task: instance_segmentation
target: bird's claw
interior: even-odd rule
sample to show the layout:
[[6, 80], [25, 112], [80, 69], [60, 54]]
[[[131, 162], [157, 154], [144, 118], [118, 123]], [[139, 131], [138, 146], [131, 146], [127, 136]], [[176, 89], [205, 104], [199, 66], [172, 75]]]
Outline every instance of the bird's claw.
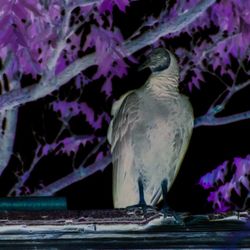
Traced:
[[143, 213], [148, 213], [146, 212], [154, 210], [156, 209], [152, 206], [145, 204], [140, 204], [139, 202], [139, 204], [128, 206], [126, 209], [130, 211], [137, 211], [135, 210], [143, 211]]
[[139, 204], [128, 206], [127, 209], [142, 208], [140, 209], [148, 208], [152, 208], [153, 210], [153, 207], [149, 205], [145, 204], [137, 203]]
[[164, 217], [164, 222], [166, 223], [170, 223], [171, 221], [171, 225], [173, 223], [179, 225], [184, 225], [184, 221], [183, 220], [179, 215], [178, 213], [177, 213], [173, 210], [168, 207], [164, 207], [166, 208], [161, 209], [161, 213], [162, 213]]

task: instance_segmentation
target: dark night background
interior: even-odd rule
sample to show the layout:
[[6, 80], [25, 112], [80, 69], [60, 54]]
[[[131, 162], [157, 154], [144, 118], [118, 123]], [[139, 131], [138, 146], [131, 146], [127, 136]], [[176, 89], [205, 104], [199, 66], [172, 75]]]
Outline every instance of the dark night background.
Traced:
[[[250, 120], [247, 120], [222, 126], [206, 127], [199, 127], [194, 129], [190, 144], [177, 178], [169, 193], [169, 203], [172, 208], [178, 211], [188, 211], [197, 213], [213, 211], [207, 200], [208, 192], [204, 191], [198, 183], [201, 176], [212, 170], [226, 160], [231, 160], [237, 156], [245, 157], [249, 153], [250, 135], [249, 131]], [[36, 144], [36, 140], [42, 141], [40, 134], [44, 134], [48, 143], [53, 141], [61, 123], [57, 119], [57, 115], [50, 107], [50, 102], [57, 98], [64, 100], [73, 100], [79, 94], [74, 88], [70, 82], [47, 97], [25, 105], [20, 108], [14, 152], [18, 152], [22, 157], [23, 162], [29, 165], [32, 159], [32, 153]], [[68, 201], [69, 209], [98, 209], [112, 208], [112, 165], [110, 164], [103, 172], [99, 172], [62, 190], [55, 195], [60, 196], [66, 196]], [[105, 95], [100, 91], [104, 79], [96, 80], [85, 86], [81, 95], [81, 100], [83, 100], [98, 113], [105, 111], [109, 114], [113, 101], [129, 90], [140, 87], [145, 82], [150, 73], [146, 70], [142, 72], [137, 72], [137, 66], [130, 63], [131, 67], [129, 68], [127, 76], [122, 79], [114, 78], [112, 83], [113, 87], [112, 97], [106, 99]], [[133, 1], [126, 14], [121, 13], [118, 9], [114, 8], [114, 22], [120, 28], [125, 39], [132, 35], [143, 22], [146, 16], [153, 15], [157, 17], [165, 6], [165, 1], [149, 1]], [[41, 185], [46, 185], [58, 179], [58, 172], [61, 177], [72, 171], [71, 162], [73, 158], [61, 155], [55, 157], [49, 154], [40, 161], [32, 174], [31, 180], [26, 184], [30, 186], [35, 185], [42, 179]], [[190, 94], [184, 81], [180, 83], [180, 89], [189, 96], [193, 106], [195, 117], [204, 114], [214, 100], [222, 92], [223, 86], [216, 78], [204, 73], [205, 82], [201, 85], [200, 89], [194, 88]], [[10, 160], [9, 167], [0, 178], [0, 196], [6, 196], [16, 179], [13, 173], [22, 167], [19, 160], [14, 156]], [[250, 88], [248, 87], [234, 96], [223, 114], [231, 114], [246, 110], [250, 108], [249, 98]], [[89, 134], [93, 133], [98, 136], [106, 136], [108, 124], [103, 124], [102, 129], [95, 131], [85, 122], [86, 118], [81, 116], [70, 121], [72, 131], [76, 134]], [[187, 34], [183, 34], [177, 39], [168, 40], [166, 47], [172, 50], [180, 46], [190, 46], [190, 38]], [[82, 159], [94, 146], [89, 144], [79, 152], [77, 158]], [[30, 76], [24, 76], [22, 85], [35, 84]], [[96, 71], [94, 66], [84, 72], [90, 76]], [[196, 37], [205, 37], [208, 33], [197, 32]], [[138, 51], [135, 56], [140, 57], [143, 51]], [[168, 9], [175, 1], [169, 1]], [[236, 69], [238, 62], [233, 62]], [[235, 196], [235, 202], [240, 202]], [[245, 78], [243, 73], [239, 76]], [[107, 143], [102, 147], [107, 148]], [[212, 34], [215, 30], [209, 30]]]

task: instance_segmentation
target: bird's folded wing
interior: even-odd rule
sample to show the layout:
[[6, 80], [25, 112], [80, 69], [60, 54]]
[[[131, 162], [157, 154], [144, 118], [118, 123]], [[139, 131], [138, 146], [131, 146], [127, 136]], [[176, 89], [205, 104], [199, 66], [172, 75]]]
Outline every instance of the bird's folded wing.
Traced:
[[[118, 100], [113, 103], [111, 112], [111, 116], [114, 118], [121, 107], [125, 98], [133, 91], [129, 91], [131, 92], [128, 92], [121, 96]], [[107, 136], [108, 141], [111, 145], [112, 143], [112, 135], [113, 125], [113, 121], [112, 119], [109, 125]]]
[[[115, 127], [121, 127], [119, 126], [118, 125], [118, 119], [115, 119], [117, 118], [119, 112], [119, 122], [122, 121], [123, 123], [123, 120], [120, 120], [124, 113], [129, 111], [125, 111], [125, 109], [124, 105], [129, 106], [128, 103], [127, 97], [131, 95], [135, 95], [134, 91], [129, 91], [120, 97], [119, 100], [115, 101], [112, 107], [111, 114], [111, 115], [113, 118], [110, 123], [108, 130], [107, 138], [109, 143], [112, 145], [113, 145], [113, 135], [114, 121], [115, 123]], [[131, 97], [130, 98], [131, 100]]]
[[133, 163], [134, 155], [132, 141], [133, 134], [132, 129], [139, 117], [138, 106], [139, 98], [135, 92], [131, 92], [126, 95], [120, 103], [116, 103], [113, 109], [114, 115], [112, 122], [109, 129], [109, 140], [111, 143], [112, 158], [113, 166], [113, 183], [114, 199], [119, 199], [117, 196], [123, 188], [127, 180], [126, 177], [128, 171], [133, 167]]

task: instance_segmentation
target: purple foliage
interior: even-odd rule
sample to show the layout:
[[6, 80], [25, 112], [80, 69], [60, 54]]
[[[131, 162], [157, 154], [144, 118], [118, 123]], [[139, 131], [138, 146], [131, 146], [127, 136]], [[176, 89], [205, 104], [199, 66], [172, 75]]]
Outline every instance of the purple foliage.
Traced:
[[[124, 61], [125, 53], [121, 45], [123, 41], [123, 38], [119, 29], [113, 26], [113, 22], [112, 15], [105, 16], [105, 10], [112, 12], [113, 7], [116, 5], [123, 10], [123, 7], [128, 6], [129, 1], [119, 0], [114, 1], [102, 1], [97, 10], [87, 7], [81, 8], [81, 12], [77, 15], [73, 15], [75, 21], [72, 26], [73, 27], [81, 28], [81, 24], [83, 25], [89, 22], [92, 22], [93, 16], [96, 22], [96, 24], [91, 25], [89, 33], [85, 34], [84, 27], [79, 34], [73, 32], [68, 38], [69, 43], [65, 47], [60, 56], [56, 68], [56, 74], [58, 74], [64, 70], [68, 65], [76, 60], [80, 51], [83, 54], [90, 49], [95, 49], [96, 63], [98, 66], [98, 70], [91, 80], [99, 79], [103, 75], [105, 79], [102, 90], [108, 96], [110, 96], [112, 91], [111, 80], [115, 75], [121, 78], [127, 73], [127, 65]], [[83, 37], [85, 41], [81, 46], [79, 51], [79, 46]], [[84, 16], [84, 21], [80, 20], [80, 16]], [[132, 56], [128, 58], [132, 60]], [[105, 18], [106, 22], [103, 22]]]
[[92, 141], [96, 138], [93, 136], [71, 136], [73, 137], [66, 138], [61, 141], [54, 143], [45, 145], [42, 149], [42, 155], [45, 156], [52, 152], [56, 155], [61, 154], [65, 154], [69, 156], [70, 156], [71, 153], [75, 153], [78, 152], [80, 145], [85, 146], [87, 142], [94, 142]]
[[[231, 166], [228, 161], [226, 161], [211, 172], [206, 174], [201, 178], [199, 183], [205, 189], [210, 190], [210, 194], [207, 201], [212, 202], [214, 210], [220, 212], [225, 212], [231, 209], [241, 209], [241, 208], [245, 209], [245, 207], [241, 207], [236, 205], [232, 200], [232, 190], [240, 197], [242, 194], [242, 185], [250, 193], [250, 183], [249, 179], [250, 171], [250, 154], [246, 158], [242, 158], [238, 157], [234, 158], [233, 165], [235, 169], [235, 173], [231, 176], [230, 180], [226, 179], [229, 174], [229, 169]], [[245, 197], [246, 200], [249, 197]]]
[[103, 0], [99, 8], [100, 13], [102, 13], [102, 14], [106, 11], [112, 12], [114, 6], [116, 6], [123, 12], [125, 12], [126, 7], [129, 5], [129, 0]]
[[227, 169], [228, 161], [226, 161], [221, 165], [216, 168], [216, 169], [209, 173], [208, 173], [205, 175], [200, 179], [200, 185], [202, 185], [204, 189], [210, 189], [217, 184], [216, 183], [216, 182], [221, 181], [223, 184], [224, 182], [224, 180], [227, 173]]
[[52, 5], [49, 12], [45, 11], [40, 4], [38, 0], [32, 1], [28, 0], [16, 1], [7, 0], [5, 1], [1, 1], [0, 6], [0, 13], [5, 13], [0, 16], [0, 26], [2, 27], [0, 35], [0, 56], [3, 60], [9, 50], [13, 53], [14, 59], [8, 70], [9, 75], [11, 76], [18, 71], [20, 71], [25, 74], [31, 73], [34, 75], [41, 73], [45, 69], [47, 61], [51, 54], [53, 48], [53, 44], [57, 38], [56, 32], [56, 20], [58, 16], [59, 6]]
[[[230, 55], [242, 59], [248, 57], [250, 33], [250, 17], [249, 12], [250, 0], [242, 1], [244, 0], [221, 0], [223, 1], [218, 1], [199, 17], [197, 21], [192, 23], [176, 33], [169, 34], [166, 38], [174, 38], [184, 33], [188, 34], [192, 40], [191, 43], [191, 50], [187, 49], [179, 48], [175, 51], [179, 58], [183, 69], [181, 73], [181, 80], [186, 80], [186, 76], [191, 73], [192, 76], [188, 84], [190, 92], [193, 87], [199, 88], [201, 83], [204, 82], [202, 73], [204, 70], [204, 65], [211, 64], [214, 71], [219, 68], [220, 75], [227, 74], [234, 80], [234, 73], [231, 67]], [[171, 20], [173, 18], [178, 14], [176, 13], [185, 12], [190, 7], [198, 3], [200, 1], [195, 0], [193, 1], [189, 1], [187, 5], [180, 1], [171, 9], [167, 19]], [[204, 32], [211, 27], [215, 27], [219, 30], [206, 39], [202, 39], [202, 36], [197, 42], [192, 38], [196, 32]], [[186, 63], [188, 57], [189, 64]]]
[[71, 117], [76, 116], [80, 114], [82, 114], [86, 116], [86, 120], [95, 130], [101, 128], [104, 119], [105, 120], [109, 123], [109, 118], [107, 114], [103, 113], [100, 115], [96, 116], [93, 110], [85, 103], [69, 102], [61, 101], [57, 101], [52, 104], [53, 108], [53, 110], [57, 112], [59, 111], [62, 117]]
[[126, 65], [123, 61], [124, 54], [117, 47], [117, 45], [121, 44], [123, 40], [122, 36], [118, 30], [113, 31], [102, 29], [95, 27], [93, 27], [90, 34], [88, 36], [85, 44], [83, 49], [86, 50], [87, 48], [95, 46], [96, 54], [96, 61], [99, 66], [98, 70], [96, 74], [92, 79], [97, 79], [102, 75], [106, 76], [110, 72], [113, 76], [116, 75], [120, 77], [124, 76], [126, 73]]

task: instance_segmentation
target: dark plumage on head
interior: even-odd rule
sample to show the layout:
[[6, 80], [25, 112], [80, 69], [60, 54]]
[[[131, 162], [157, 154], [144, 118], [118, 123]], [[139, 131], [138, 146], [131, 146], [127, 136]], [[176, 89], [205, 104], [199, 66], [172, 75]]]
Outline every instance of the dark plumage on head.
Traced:
[[155, 48], [157, 49], [153, 49], [152, 51], [147, 57], [146, 61], [140, 66], [140, 70], [148, 67], [150, 68], [152, 72], [157, 72], [162, 71], [166, 69], [170, 66], [171, 60], [170, 52], [167, 50], [163, 48]]

